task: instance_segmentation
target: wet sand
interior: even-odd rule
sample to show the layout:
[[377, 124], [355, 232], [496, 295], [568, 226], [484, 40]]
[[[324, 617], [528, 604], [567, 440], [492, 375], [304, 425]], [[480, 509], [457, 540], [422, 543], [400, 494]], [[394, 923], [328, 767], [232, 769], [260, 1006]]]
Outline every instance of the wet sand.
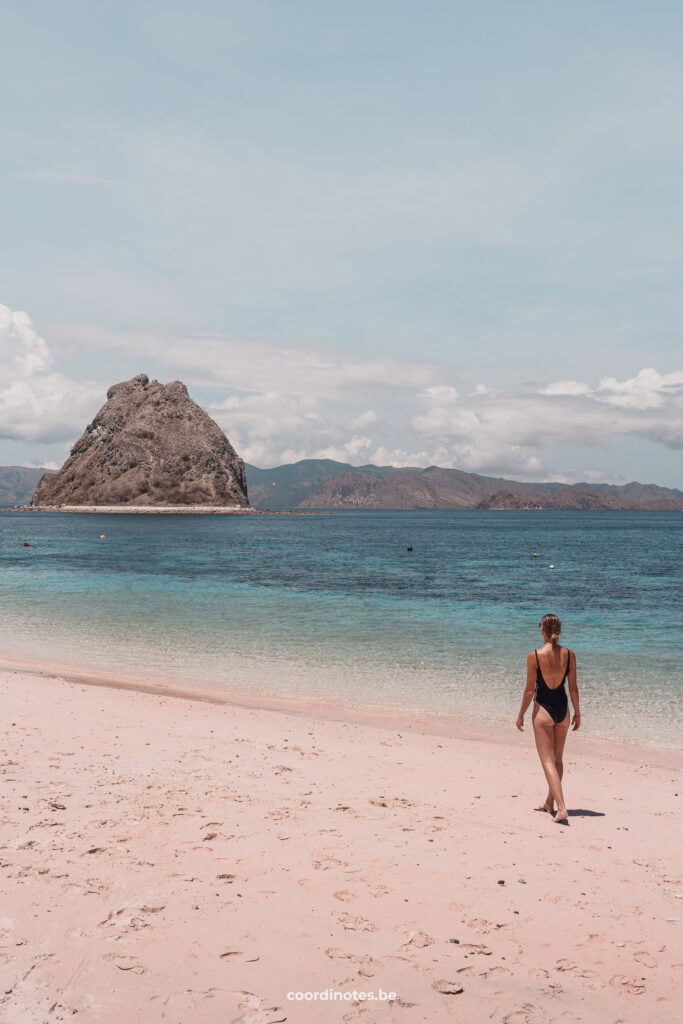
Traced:
[[[528, 721], [525, 735], [473, 738], [411, 722], [367, 721], [318, 708], [241, 706], [104, 683], [94, 677], [70, 680], [6, 669], [0, 671], [4, 726], [0, 768], [0, 1019], [6, 1024], [68, 1021], [274, 1024], [278, 1021], [492, 1021], [500, 1024], [666, 1022], [680, 1020], [680, 922], [683, 892], [676, 870], [680, 844], [680, 775], [673, 754], [592, 744], [585, 737], [570, 735], [565, 759], [569, 828], [532, 809], [546, 795]], [[287, 998], [295, 992], [327, 993], [311, 1002]], [[380, 991], [398, 998], [379, 1002]]]

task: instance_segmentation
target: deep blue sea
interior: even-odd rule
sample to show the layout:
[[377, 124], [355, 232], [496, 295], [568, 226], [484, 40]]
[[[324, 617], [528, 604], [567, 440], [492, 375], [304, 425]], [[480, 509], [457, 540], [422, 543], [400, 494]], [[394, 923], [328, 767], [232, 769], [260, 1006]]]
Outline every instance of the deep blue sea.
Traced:
[[513, 727], [523, 687], [526, 652], [541, 642], [537, 626], [543, 612], [557, 612], [564, 622], [562, 641], [577, 653], [585, 732], [669, 746], [681, 743], [681, 513], [357, 511], [316, 515], [78, 515], [31, 512], [0, 512], [0, 656], [199, 686], [341, 701], [361, 707], [454, 716]]

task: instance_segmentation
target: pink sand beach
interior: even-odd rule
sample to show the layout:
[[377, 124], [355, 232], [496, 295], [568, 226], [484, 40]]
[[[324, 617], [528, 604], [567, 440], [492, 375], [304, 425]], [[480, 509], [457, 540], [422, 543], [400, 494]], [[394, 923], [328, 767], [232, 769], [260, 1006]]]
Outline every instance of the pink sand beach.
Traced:
[[534, 810], [546, 793], [530, 730], [491, 737], [454, 735], [419, 721], [371, 721], [303, 706], [280, 709], [198, 701], [162, 691], [106, 685], [7, 668], [0, 672], [4, 725], [0, 769], [0, 974], [0, 1020], [5, 1024], [158, 1022], [169, 1024], [275, 1024], [279, 1022], [493, 1022], [497, 1024], [665, 1024], [681, 1019], [681, 974], [680, 763], [671, 752], [593, 744], [588, 736], [570, 734], [567, 745], [565, 790], [570, 810], [569, 828]]

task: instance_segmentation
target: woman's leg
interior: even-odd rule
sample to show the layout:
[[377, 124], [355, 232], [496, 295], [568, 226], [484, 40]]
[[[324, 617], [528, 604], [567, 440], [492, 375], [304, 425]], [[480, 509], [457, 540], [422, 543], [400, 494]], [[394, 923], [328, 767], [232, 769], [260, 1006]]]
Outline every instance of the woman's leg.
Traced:
[[[563, 722], [558, 724], [554, 724], [553, 732], [554, 736], [554, 746], [555, 766], [561, 783], [563, 776], [563, 751], [571, 720], [569, 711]], [[552, 813], [553, 803], [554, 805], [553, 796], [549, 788], [544, 808]]]
[[535, 704], [532, 720], [537, 750], [548, 783], [550, 795], [556, 804], [558, 821], [566, 818], [566, 808], [561, 783], [561, 779], [556, 766], [555, 743], [555, 724], [549, 714], [537, 704]]

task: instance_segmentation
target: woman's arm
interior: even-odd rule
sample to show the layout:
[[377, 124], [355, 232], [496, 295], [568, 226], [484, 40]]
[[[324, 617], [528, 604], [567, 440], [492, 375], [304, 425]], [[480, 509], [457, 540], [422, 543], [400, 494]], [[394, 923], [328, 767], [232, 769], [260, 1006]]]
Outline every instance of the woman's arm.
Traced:
[[522, 698], [522, 702], [516, 725], [519, 730], [523, 731], [524, 716], [534, 696], [536, 676], [536, 666], [534, 653], [530, 652], [527, 657], [527, 674], [525, 687]]
[[569, 682], [569, 692], [574, 711], [574, 715], [572, 720], [573, 724], [573, 731], [579, 729], [581, 722], [581, 716], [579, 706], [579, 693], [577, 683], [576, 658], [573, 651], [571, 653], [571, 663], [568, 680]]

